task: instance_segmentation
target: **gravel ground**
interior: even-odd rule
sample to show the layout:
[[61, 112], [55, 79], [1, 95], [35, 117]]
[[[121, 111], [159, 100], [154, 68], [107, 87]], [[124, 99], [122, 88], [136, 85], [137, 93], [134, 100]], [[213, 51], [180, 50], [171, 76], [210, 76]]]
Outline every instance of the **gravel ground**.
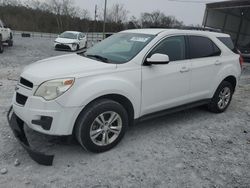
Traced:
[[[74, 141], [69, 143], [63, 138], [45, 136], [27, 129], [29, 139], [34, 147], [51, 154], [55, 154], [54, 166], [50, 167], [41, 166], [32, 161], [25, 151], [16, 140], [7, 124], [6, 115], [13, 93], [16, 82], [23, 67], [33, 62], [44, 58], [67, 53], [54, 51], [52, 45], [53, 39], [27, 38], [15, 38], [13, 48], [6, 47], [4, 53], [0, 55], [0, 169], [7, 174], [0, 174], [0, 187], [6, 188], [11, 187], [42, 187], [91, 187], [95, 188], [106, 187], [147, 187], [229, 187], [250, 187], [250, 64], [246, 64], [242, 77], [241, 82], [227, 111], [222, 114], [213, 114], [202, 108], [197, 108], [172, 114], [164, 117], [141, 123], [129, 129], [123, 141], [115, 148], [110, 151], [100, 154], [87, 153]], [[20, 166], [16, 160], [20, 160]]]

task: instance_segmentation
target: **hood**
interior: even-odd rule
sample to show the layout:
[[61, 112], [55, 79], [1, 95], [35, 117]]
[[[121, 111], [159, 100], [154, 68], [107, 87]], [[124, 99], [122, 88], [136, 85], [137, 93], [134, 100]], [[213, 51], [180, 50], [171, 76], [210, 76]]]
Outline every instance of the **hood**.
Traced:
[[77, 39], [73, 39], [63, 38], [58, 38], [54, 41], [56, 42], [66, 44], [76, 43], [79, 41]]
[[30, 65], [25, 68], [21, 76], [22, 77], [30, 81], [35, 85], [39, 85], [43, 82], [48, 80], [62, 78], [72, 77], [76, 78], [93, 75], [102, 74], [114, 71], [116, 68], [116, 64], [109, 64], [98, 61], [91, 59], [75, 54], [72, 54], [68, 55], [58, 56], [39, 61]]

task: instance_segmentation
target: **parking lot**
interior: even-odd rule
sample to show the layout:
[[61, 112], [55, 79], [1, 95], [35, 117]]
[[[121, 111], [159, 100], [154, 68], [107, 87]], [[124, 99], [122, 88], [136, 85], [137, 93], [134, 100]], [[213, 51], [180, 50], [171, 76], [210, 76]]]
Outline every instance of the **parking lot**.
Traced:
[[[27, 129], [28, 137], [34, 147], [49, 154], [55, 154], [54, 165], [50, 167], [40, 166], [31, 159], [14, 137], [7, 123], [6, 116], [17, 81], [22, 69], [33, 62], [52, 56], [61, 55], [69, 52], [53, 51], [53, 39], [41, 38], [27, 38], [15, 37], [13, 47], [5, 47], [4, 53], [0, 55], [0, 169], [6, 168], [8, 172], [0, 177], [0, 187], [106, 187], [150, 187], [250, 187], [250, 68], [250, 63], [245, 64], [241, 80], [230, 106], [224, 114], [212, 114], [202, 107], [191, 109], [137, 124], [129, 129], [125, 137], [117, 147], [105, 153], [95, 154], [85, 152], [76, 141], [67, 142], [64, 138], [45, 136]], [[14, 166], [15, 159], [20, 160], [20, 165]]]

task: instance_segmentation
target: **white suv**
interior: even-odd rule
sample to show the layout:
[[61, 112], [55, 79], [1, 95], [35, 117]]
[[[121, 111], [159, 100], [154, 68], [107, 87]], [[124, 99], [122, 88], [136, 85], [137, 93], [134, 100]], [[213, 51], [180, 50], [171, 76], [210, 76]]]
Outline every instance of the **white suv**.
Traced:
[[[40, 61], [25, 68], [17, 85], [12, 104], [13, 109], [8, 116], [12, 128], [30, 154], [34, 156], [34, 151], [29, 148], [23, 129], [23, 122], [32, 129], [48, 135], [75, 135], [80, 144], [89, 151], [96, 152], [104, 152], [114, 147], [122, 139], [128, 126], [139, 120], [199, 105], [207, 105], [212, 112], [220, 113], [226, 110], [229, 105], [239, 79], [241, 72], [242, 57], [233, 51], [234, 47], [229, 35], [215, 32], [171, 29], [141, 29], [123, 31], [108, 38], [81, 54], [74, 54], [55, 57]], [[42, 163], [40, 159], [34, 159]]]
[[4, 49], [3, 47], [3, 43], [8, 43], [8, 46], [13, 46], [13, 35], [11, 30], [9, 29], [11, 28], [7, 28], [7, 27], [4, 23], [4, 22], [0, 20], [0, 53], [2, 53]]

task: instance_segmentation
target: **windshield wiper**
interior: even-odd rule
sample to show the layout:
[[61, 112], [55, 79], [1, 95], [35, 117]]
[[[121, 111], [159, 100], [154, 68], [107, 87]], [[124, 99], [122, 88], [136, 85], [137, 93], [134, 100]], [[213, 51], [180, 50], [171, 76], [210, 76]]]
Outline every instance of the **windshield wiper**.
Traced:
[[109, 62], [108, 58], [106, 58], [102, 56], [98, 55], [93, 55], [90, 54], [86, 55], [86, 57], [90, 57], [91, 58], [92, 57], [100, 60], [107, 63]]

